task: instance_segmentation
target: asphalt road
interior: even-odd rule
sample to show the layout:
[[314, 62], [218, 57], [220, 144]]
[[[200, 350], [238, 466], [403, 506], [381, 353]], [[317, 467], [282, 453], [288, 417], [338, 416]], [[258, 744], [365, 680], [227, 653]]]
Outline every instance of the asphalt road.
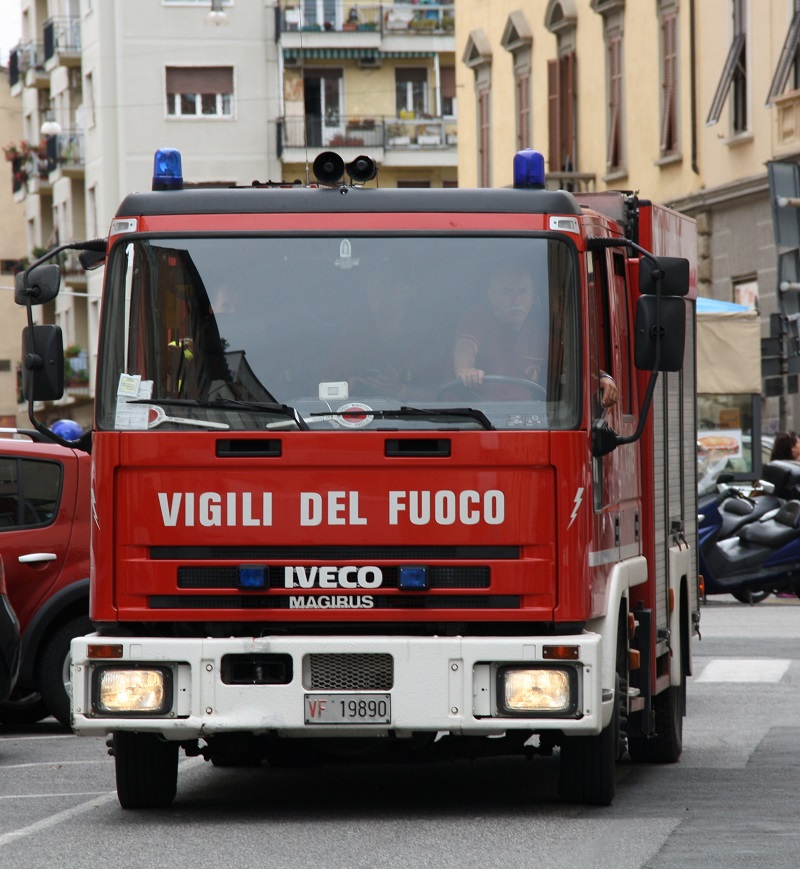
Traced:
[[679, 765], [658, 767], [620, 763], [617, 798], [609, 809], [564, 806], [556, 800], [556, 759], [494, 759], [411, 765], [348, 763], [297, 769], [217, 769], [199, 759], [182, 760], [177, 800], [169, 811], [123, 812], [115, 799], [113, 765], [102, 740], [74, 737], [51, 720], [22, 731], [0, 727], [0, 867], [192, 867], [456, 867], [540, 867], [544, 869], [678, 869], [703, 867], [793, 869], [800, 865], [800, 601], [774, 598], [751, 608], [725, 598], [702, 607], [702, 641], [694, 644], [695, 670], [689, 685], [683, 756]]

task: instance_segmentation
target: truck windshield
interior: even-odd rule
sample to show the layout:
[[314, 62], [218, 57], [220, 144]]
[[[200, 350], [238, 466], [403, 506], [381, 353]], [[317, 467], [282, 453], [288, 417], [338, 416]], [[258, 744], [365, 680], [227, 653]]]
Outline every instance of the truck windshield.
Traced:
[[[579, 420], [580, 327], [575, 255], [570, 244], [554, 237], [391, 237], [354, 234], [346, 237], [143, 237], [115, 246], [108, 268], [98, 395], [98, 426], [113, 430], [296, 430], [332, 431], [481, 428], [514, 429], [560, 429], [576, 427]], [[480, 413], [420, 412], [472, 408]]]

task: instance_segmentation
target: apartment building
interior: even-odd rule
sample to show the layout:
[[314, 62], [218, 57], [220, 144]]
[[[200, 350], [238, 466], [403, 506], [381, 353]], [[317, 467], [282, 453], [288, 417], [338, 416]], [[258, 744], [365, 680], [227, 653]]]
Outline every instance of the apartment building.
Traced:
[[[792, 184], [800, 153], [800, 0], [464, 0], [456, 0], [457, 90], [459, 97], [459, 175], [461, 186], [501, 186], [511, 183], [513, 152], [525, 146], [544, 152], [549, 186], [580, 190], [624, 189], [638, 191], [696, 217], [699, 230], [698, 284], [701, 295], [758, 308], [762, 321], [764, 397], [751, 416], [741, 407], [742, 426], [800, 425], [797, 376], [775, 377], [776, 313], [799, 313], [798, 292], [780, 293], [768, 168], [772, 161], [787, 162]], [[782, 262], [790, 282], [800, 283], [800, 224], [797, 209], [783, 220], [798, 232]], [[789, 338], [797, 349], [797, 320], [789, 319]]]
[[[217, 26], [209, 20], [210, 0], [142, 0], [120, 3], [80, 0], [21, 0], [22, 38], [10, 61], [10, 91], [22, 110], [22, 140], [30, 144], [12, 165], [16, 200], [24, 210], [25, 247], [30, 253], [67, 241], [104, 235], [119, 202], [128, 192], [150, 188], [154, 153], [161, 146], [175, 147], [183, 153], [186, 181], [244, 184], [281, 176], [276, 144], [280, 88], [274, 6], [261, 2], [225, 2], [226, 26]], [[90, 419], [102, 273], [83, 273], [72, 254], [62, 258], [63, 288], [57, 300], [38, 313], [43, 322], [55, 322], [63, 328], [70, 379], [62, 405], [47, 410], [51, 417], [68, 415], [87, 425]]]
[[[141, 0], [121, 3], [96, 0], [19, 0], [23, 37], [10, 57], [10, 93], [21, 115], [20, 148], [9, 156], [14, 203], [20, 212], [25, 239], [20, 251], [32, 255], [61, 242], [104, 235], [118, 202], [129, 192], [149, 188], [154, 150], [163, 146], [177, 147], [184, 156], [184, 175], [188, 182], [250, 185], [263, 180], [314, 180], [311, 168], [320, 151], [336, 150], [347, 163], [365, 152], [382, 166], [374, 186], [455, 186], [457, 182], [457, 131], [455, 79], [455, 16], [452, 4], [419, 2], [369, 3], [334, 0]], [[65, 286], [57, 300], [36, 315], [63, 328], [70, 379], [64, 401], [50, 409], [50, 416], [67, 415], [89, 424], [102, 273], [84, 273], [71, 253], [61, 258]]]
[[[15, 183], [13, 163], [13, 151], [9, 151], [7, 162], [11, 174], [4, 179], [0, 178], [0, 322], [2, 326], [0, 330], [0, 427], [16, 426], [18, 405], [18, 374], [20, 357], [21, 331], [26, 321], [25, 312], [14, 303], [13, 292], [15, 274], [21, 265], [26, 253], [24, 226], [24, 212], [21, 205], [14, 201], [13, 187]], [[22, 139], [22, 116], [18, 102], [11, 97], [9, 86], [9, 69], [0, 65], [0, 134], [5, 150]]]
[[452, 3], [403, 2], [379, 4], [357, 0], [280, 0], [279, 41], [283, 88], [279, 146], [284, 178], [307, 180], [309, 165], [322, 148], [337, 151], [346, 163], [364, 152], [379, 162], [381, 186], [445, 187], [457, 185], [457, 130], [455, 80], [455, 15]]

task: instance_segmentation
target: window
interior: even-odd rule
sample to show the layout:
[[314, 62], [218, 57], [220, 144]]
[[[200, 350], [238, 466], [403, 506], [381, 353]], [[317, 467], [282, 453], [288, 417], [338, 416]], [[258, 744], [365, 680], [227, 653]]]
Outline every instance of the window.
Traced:
[[517, 149], [523, 149], [530, 148], [532, 140], [531, 131], [530, 92], [530, 74], [528, 70], [518, 70], [516, 74], [515, 86], [516, 94], [517, 138]]
[[449, 66], [441, 66], [440, 71], [441, 107], [443, 116], [448, 117], [455, 117], [457, 113], [456, 106], [456, 76], [455, 67]]
[[166, 67], [167, 115], [174, 117], [229, 117], [232, 113], [233, 83], [233, 67]]
[[397, 68], [395, 72], [396, 104], [396, 109], [398, 117], [409, 114], [415, 118], [428, 113], [427, 68]]
[[577, 9], [574, 0], [550, 0], [545, 15], [545, 26], [557, 39], [557, 58], [548, 61], [548, 161], [550, 173], [577, 172], [577, 101], [576, 78], [576, 45]]
[[731, 109], [731, 131], [734, 135], [746, 131], [748, 123], [747, 108], [747, 50], [745, 12], [745, 0], [731, 0], [733, 28], [733, 36], [721, 77], [706, 121], [706, 125], [712, 125], [719, 120], [723, 106], [730, 90], [733, 90]]
[[62, 466], [56, 462], [22, 459], [11, 457], [0, 458], [0, 529], [46, 524], [54, 519], [57, 512], [61, 486]]
[[603, 28], [606, 53], [606, 173], [617, 174], [624, 172], [625, 167], [623, 125], [624, 115], [623, 40], [625, 0], [591, 0], [591, 9], [603, 17]]
[[490, 163], [490, 90], [486, 88], [480, 91], [478, 99], [479, 113], [479, 186], [488, 188], [491, 184]]
[[549, 168], [550, 172], [576, 171], [576, 104], [575, 75], [575, 53], [571, 52], [548, 62], [549, 130]]
[[771, 105], [776, 97], [780, 96], [786, 89], [793, 90], [800, 89], [800, 0], [793, 0], [793, 15], [788, 30], [785, 42], [771, 83], [766, 105]]
[[510, 13], [501, 41], [502, 47], [512, 54], [515, 92], [516, 138], [517, 149], [523, 149], [532, 147], [531, 112], [531, 62], [532, 32], [527, 19], [521, 10]]
[[679, 151], [677, 126], [678, 112], [677, 105], [678, 99], [677, 34], [677, 12], [669, 11], [661, 16], [661, 112], [660, 153], [662, 157], [673, 155]]
[[622, 42], [621, 34], [617, 33], [609, 36], [607, 43], [608, 82], [607, 154], [606, 162], [608, 172], [614, 172], [623, 169], [624, 162], [622, 151]]
[[492, 49], [487, 36], [481, 29], [471, 31], [463, 57], [464, 64], [473, 70], [475, 77], [475, 89], [477, 124], [477, 175], [476, 182], [478, 187], [487, 187], [491, 185], [490, 161], [490, 104]]

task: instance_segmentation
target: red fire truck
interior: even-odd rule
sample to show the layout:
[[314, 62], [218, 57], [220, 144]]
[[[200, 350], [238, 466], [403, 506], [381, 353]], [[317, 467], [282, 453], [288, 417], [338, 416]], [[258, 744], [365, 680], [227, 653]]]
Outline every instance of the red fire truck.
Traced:
[[[166, 806], [176, 795], [179, 750], [222, 764], [277, 763], [366, 744], [379, 750], [560, 754], [560, 794], [566, 801], [608, 805], [615, 794], [615, 765], [627, 751], [634, 762], [675, 762], [680, 754], [691, 641], [699, 622], [697, 594], [694, 365], [695, 226], [690, 219], [631, 194], [546, 191], [542, 156], [530, 150], [516, 155], [514, 189], [387, 190], [364, 186], [376, 169], [367, 157], [348, 164], [329, 152], [314, 161], [317, 184], [257, 184], [249, 188], [187, 189], [176, 151], [157, 152], [152, 191], [125, 198], [105, 239], [76, 244], [86, 267], [106, 261], [93, 438], [93, 554], [90, 613], [98, 632], [72, 642], [73, 727], [79, 735], [111, 734], [119, 800], [125, 808]], [[25, 389], [31, 405], [60, 391], [61, 332], [29, 318], [25, 346]], [[19, 278], [16, 301], [29, 306], [54, 298], [59, 268], [40, 259]], [[605, 407], [602, 377], [615, 381], [619, 399]]]

